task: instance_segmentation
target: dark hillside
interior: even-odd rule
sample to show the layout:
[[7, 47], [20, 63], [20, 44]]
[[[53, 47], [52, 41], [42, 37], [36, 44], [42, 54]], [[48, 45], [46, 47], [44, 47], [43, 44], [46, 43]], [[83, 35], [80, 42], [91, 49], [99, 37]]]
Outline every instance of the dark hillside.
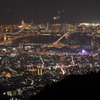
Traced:
[[[98, 96], [97, 93], [99, 93], [100, 89], [100, 73], [91, 73], [91, 75], [87, 74], [88, 75], [79, 76], [81, 75], [74, 75], [70, 76], [67, 78], [66, 78], [60, 82], [56, 83], [54, 83], [50, 86], [46, 86], [44, 90], [42, 92], [35, 96], [30, 99], [33, 99], [31, 100], [40, 98], [43, 99], [47, 99], [45, 98], [49, 99], [63, 98], [62, 99], [69, 97], [67, 98], [72, 98], [74, 95], [75, 99], [78, 98], [82, 99], [81, 98], [89, 97], [90, 99], [95, 93], [97, 96], [95, 98]], [[83, 97], [80, 98], [80, 95], [81, 96]]]

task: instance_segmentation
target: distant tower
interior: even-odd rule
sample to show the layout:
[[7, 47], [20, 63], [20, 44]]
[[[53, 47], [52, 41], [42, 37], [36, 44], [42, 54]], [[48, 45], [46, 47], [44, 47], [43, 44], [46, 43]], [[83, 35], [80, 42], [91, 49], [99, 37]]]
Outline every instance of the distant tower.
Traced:
[[74, 31], [76, 34], [78, 27], [78, 25], [76, 23], [74, 27]]
[[23, 25], [25, 24], [23, 19], [21, 22], [22, 26]]
[[49, 28], [49, 23], [47, 22], [46, 32], [48, 32]]

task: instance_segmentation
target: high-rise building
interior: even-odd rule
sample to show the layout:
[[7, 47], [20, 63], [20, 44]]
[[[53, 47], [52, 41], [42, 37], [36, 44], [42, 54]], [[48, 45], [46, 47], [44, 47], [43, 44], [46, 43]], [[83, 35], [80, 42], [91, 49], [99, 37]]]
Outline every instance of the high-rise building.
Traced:
[[75, 34], [76, 33], [78, 28], [78, 24], [75, 24], [74, 29]]
[[48, 32], [49, 28], [49, 23], [47, 23], [46, 32]]

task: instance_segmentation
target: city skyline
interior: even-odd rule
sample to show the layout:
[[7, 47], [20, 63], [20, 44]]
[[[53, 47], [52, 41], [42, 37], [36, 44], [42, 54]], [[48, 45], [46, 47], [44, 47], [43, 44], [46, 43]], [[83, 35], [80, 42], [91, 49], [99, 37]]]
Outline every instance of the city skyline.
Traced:
[[[91, 93], [86, 91], [89, 90], [93, 93], [97, 91], [91, 91], [91, 89], [96, 88], [99, 90], [100, 86], [99, 87], [100, 75], [100, 20], [99, 16], [100, 16], [99, 12], [100, 8], [99, 6], [99, 2], [96, 1], [86, 0], [81, 1], [77, 0], [61, 0], [63, 1], [55, 0], [52, 1], [48, 0], [40, 0], [42, 1], [36, 0], [0, 0], [0, 98], [4, 98], [1, 100], [30, 100], [31, 98], [40, 97], [44, 99], [46, 95], [50, 99], [55, 97], [68, 98], [69, 94], [75, 95], [76, 99], [80, 97], [79, 92], [85, 97], [85, 93]], [[80, 87], [80, 90], [76, 89]], [[84, 85], [85, 86], [84, 90], [83, 89]], [[80, 91], [85, 91], [83, 93]], [[90, 99], [90, 94], [89, 97]]]
[[[32, 96], [34, 97], [44, 92], [42, 90], [46, 91], [46, 94], [48, 90], [45, 87], [49, 85], [51, 89], [52, 86], [57, 87], [52, 84], [58, 84], [62, 82], [63, 80], [67, 80], [68, 79], [69, 80], [63, 83], [66, 85], [66, 91], [70, 86], [70, 88], [75, 87], [73, 83], [76, 83], [77, 86], [82, 85], [85, 83], [89, 86], [95, 82], [96, 86], [98, 85], [99, 87], [98, 79], [99, 81], [100, 71], [100, 24], [88, 23], [78, 23], [74, 25], [72, 24], [65, 23], [53, 24], [49, 23], [45, 24], [36, 24], [26, 23], [26, 21], [22, 20], [21, 25], [18, 24], [14, 25], [0, 25], [0, 89], [1, 89], [0, 93], [0, 97], [7, 98], [10, 100], [23, 100], [21, 99], [29, 100]], [[55, 19], [59, 19], [59, 15], [53, 18]], [[58, 90], [62, 92], [65, 87], [60, 89], [62, 89], [62, 91]], [[75, 78], [74, 77], [78, 78], [77, 82]], [[79, 79], [85, 80], [84, 82], [80, 80]], [[51, 90], [54, 91], [54, 88]], [[51, 97], [51, 93], [49, 93], [50, 95]], [[88, 80], [85, 79], [87, 78]], [[82, 84], [79, 83], [81, 82]], [[71, 83], [70, 85], [68, 84]], [[62, 86], [64, 85], [59, 85]]]
[[[75, 1], [70, 0], [56, 1], [58, 0], [51, 1], [41, 0], [43, 1], [35, 0], [29, 0], [31, 1], [25, 0], [19, 0], [15, 1], [11, 0], [0, 0], [0, 24], [19, 24], [22, 19], [29, 23], [29, 22], [34, 21], [34, 23], [42, 23], [49, 22], [53, 23], [58, 22], [66, 22], [70, 23], [83, 22], [100, 23], [100, 19], [99, 16], [100, 16], [99, 12], [100, 8], [99, 6], [99, 2], [95, 1], [96, 2], [92, 1], [88, 0], [89, 1], [84, 0], [84, 1], [75, 0]], [[59, 19], [55, 21], [53, 18], [57, 16], [61, 16], [60, 17]]]

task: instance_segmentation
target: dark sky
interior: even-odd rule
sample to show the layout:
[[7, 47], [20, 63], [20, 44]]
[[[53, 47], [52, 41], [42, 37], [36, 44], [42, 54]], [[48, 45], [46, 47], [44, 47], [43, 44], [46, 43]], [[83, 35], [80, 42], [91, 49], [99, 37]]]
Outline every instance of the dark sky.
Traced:
[[0, 24], [7, 24], [14, 23], [12, 24], [20, 23], [21, 20], [24, 19], [26, 23], [27, 22], [31, 22], [32, 20], [33, 19], [35, 23], [41, 23], [50, 22], [54, 22], [53, 19], [53, 17], [58, 15], [58, 11], [63, 11], [64, 9], [64, 13], [59, 14], [62, 16], [58, 22], [66, 22], [70, 23], [85, 22], [89, 22], [100, 23], [100, 5], [99, 0], [98, 1], [96, 0], [92, 1], [94, 0], [0, 0]]

